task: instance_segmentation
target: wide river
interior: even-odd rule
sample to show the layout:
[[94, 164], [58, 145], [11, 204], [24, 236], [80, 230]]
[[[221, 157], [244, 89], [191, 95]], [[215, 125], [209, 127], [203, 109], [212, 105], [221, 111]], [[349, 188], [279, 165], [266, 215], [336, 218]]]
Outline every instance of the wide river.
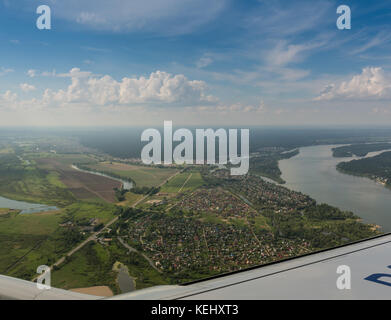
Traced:
[[[328, 146], [316, 146], [304, 147], [300, 149], [300, 154], [290, 159], [281, 160], [279, 164], [282, 174], [282, 178], [287, 182], [285, 186], [290, 189], [309, 195], [320, 203], [326, 203], [340, 208], [344, 210], [352, 211], [366, 222], [376, 224], [381, 226], [383, 232], [391, 232], [391, 190], [376, 182], [367, 178], [348, 175], [340, 173], [336, 169], [336, 165], [342, 161], [348, 161], [358, 158], [333, 158], [331, 149], [336, 146], [326, 145]], [[376, 155], [383, 152], [373, 152], [367, 155], [367, 157]]]

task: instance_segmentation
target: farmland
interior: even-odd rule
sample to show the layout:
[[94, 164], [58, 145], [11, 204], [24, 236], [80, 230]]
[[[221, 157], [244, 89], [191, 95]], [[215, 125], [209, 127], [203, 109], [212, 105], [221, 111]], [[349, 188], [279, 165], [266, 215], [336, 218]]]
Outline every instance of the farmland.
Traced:
[[164, 182], [167, 179], [179, 170], [171, 168], [151, 167], [136, 165], [126, 164], [114, 162], [101, 162], [97, 164], [91, 164], [83, 166], [83, 168], [87, 168], [91, 170], [108, 174], [108, 175], [113, 174], [116, 176], [121, 177], [125, 179], [130, 179], [135, 182], [137, 187], [152, 187], [157, 186]]
[[175, 193], [182, 192], [191, 191], [199, 187], [204, 183], [200, 173], [198, 172], [191, 172], [187, 171], [180, 174], [179, 174], [173, 178], [166, 184], [161, 188], [161, 193]]
[[116, 202], [115, 194], [113, 188], [121, 188], [121, 183], [112, 179], [75, 170], [70, 166], [69, 162], [80, 160], [79, 158], [73, 159], [66, 158], [62, 160], [54, 158], [41, 158], [36, 160], [39, 167], [51, 171], [56, 173], [59, 179], [77, 199], [82, 200], [99, 200], [99, 199], [110, 202]]
[[64, 188], [56, 175], [32, 165], [26, 165], [13, 154], [0, 155], [0, 195], [12, 199], [45, 204], [61, 206], [65, 206], [75, 200], [73, 196], [68, 190]]

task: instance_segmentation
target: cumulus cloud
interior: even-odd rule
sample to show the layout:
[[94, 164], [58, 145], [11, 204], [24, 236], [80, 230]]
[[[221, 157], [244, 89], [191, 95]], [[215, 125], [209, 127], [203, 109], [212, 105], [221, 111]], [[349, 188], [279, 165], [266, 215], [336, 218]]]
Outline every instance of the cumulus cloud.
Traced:
[[37, 71], [33, 69], [31, 69], [27, 71], [27, 75], [32, 78], [36, 76]]
[[8, 103], [15, 102], [17, 101], [17, 94], [13, 93], [9, 90], [7, 90], [4, 94], [0, 94], [0, 101]]
[[382, 99], [391, 97], [391, 80], [390, 76], [386, 75], [383, 69], [379, 67], [368, 67], [363, 69], [361, 74], [353, 76], [349, 81], [345, 81], [339, 84], [330, 83], [320, 93], [318, 97], [315, 98], [316, 101], [339, 99]]
[[[46, 107], [51, 106], [58, 106], [77, 105], [89, 107], [100, 106], [111, 106], [156, 105], [168, 104], [173, 105], [190, 106], [199, 103], [210, 103], [216, 101], [214, 97], [206, 94], [207, 86], [205, 82], [196, 80], [189, 80], [183, 74], [174, 75], [161, 71], [152, 72], [148, 77], [143, 77], [134, 78], [126, 77], [119, 81], [115, 80], [110, 75], [99, 76], [87, 71], [83, 71], [78, 68], [73, 68], [69, 72], [61, 74], [57, 74], [57, 77], [69, 77], [71, 82], [66, 88], [58, 90], [46, 89], [43, 94], [41, 99], [34, 99], [30, 101], [32, 105], [37, 105]], [[26, 83], [20, 85], [21, 89], [26, 92], [34, 90], [36, 88]], [[1, 100], [10, 99], [11, 91]], [[27, 105], [25, 101], [19, 105]]]
[[35, 86], [25, 83], [21, 83], [23, 84], [20, 84], [20, 87], [23, 92], [27, 92], [34, 91], [36, 89]]

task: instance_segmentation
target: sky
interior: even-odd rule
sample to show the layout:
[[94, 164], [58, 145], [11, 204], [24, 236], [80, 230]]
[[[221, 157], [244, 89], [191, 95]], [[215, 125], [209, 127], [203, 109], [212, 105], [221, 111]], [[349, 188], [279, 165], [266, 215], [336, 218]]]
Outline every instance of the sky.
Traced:
[[[237, 0], [110, 0], [0, 0], [0, 126], [110, 126], [161, 125], [164, 120], [172, 120], [175, 125], [228, 125], [232, 126], [275, 125], [283, 126], [310, 125], [387, 125], [391, 123], [391, 1], [356, 1], [300, 0], [295, 1]], [[336, 23], [338, 6], [344, 4], [351, 8], [351, 30], [338, 30]], [[39, 30], [36, 26], [38, 5], [48, 5], [51, 9], [51, 30]]]

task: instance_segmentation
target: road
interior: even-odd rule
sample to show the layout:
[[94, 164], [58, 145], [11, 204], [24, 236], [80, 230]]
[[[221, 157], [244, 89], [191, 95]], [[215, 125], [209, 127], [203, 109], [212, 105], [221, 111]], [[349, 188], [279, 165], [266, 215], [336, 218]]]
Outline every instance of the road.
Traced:
[[150, 258], [143, 253], [138, 251], [138, 250], [128, 245], [122, 238], [118, 237], [119, 242], [126, 248], [131, 252], [135, 252], [141, 254], [148, 262], [152, 268], [153, 268], [160, 273], [162, 273], [162, 271], [158, 269]]
[[[52, 271], [55, 266], [58, 266], [64, 262], [67, 257], [70, 257], [75, 253], [81, 249], [88, 243], [97, 239], [98, 235], [100, 234], [108, 228], [113, 224], [120, 218], [116, 217], [110, 221], [100, 230], [94, 233], [70, 251], [64, 256], [62, 257], [52, 265], [51, 264], [50, 268]], [[182, 172], [182, 169], [171, 176], [161, 183], [158, 187], [159, 188], [169, 181], [177, 175]], [[159, 272], [161, 272], [162, 271], [156, 268], [156, 267], [150, 259], [142, 253], [138, 252], [147, 260], [153, 268]], [[137, 201], [132, 205], [132, 208], [136, 207], [136, 206], [147, 198], [149, 197], [149, 195], [145, 195]], [[39, 274], [32, 279], [32, 281], [35, 281], [39, 276]], [[125, 243], [120, 242], [123, 244]]]

